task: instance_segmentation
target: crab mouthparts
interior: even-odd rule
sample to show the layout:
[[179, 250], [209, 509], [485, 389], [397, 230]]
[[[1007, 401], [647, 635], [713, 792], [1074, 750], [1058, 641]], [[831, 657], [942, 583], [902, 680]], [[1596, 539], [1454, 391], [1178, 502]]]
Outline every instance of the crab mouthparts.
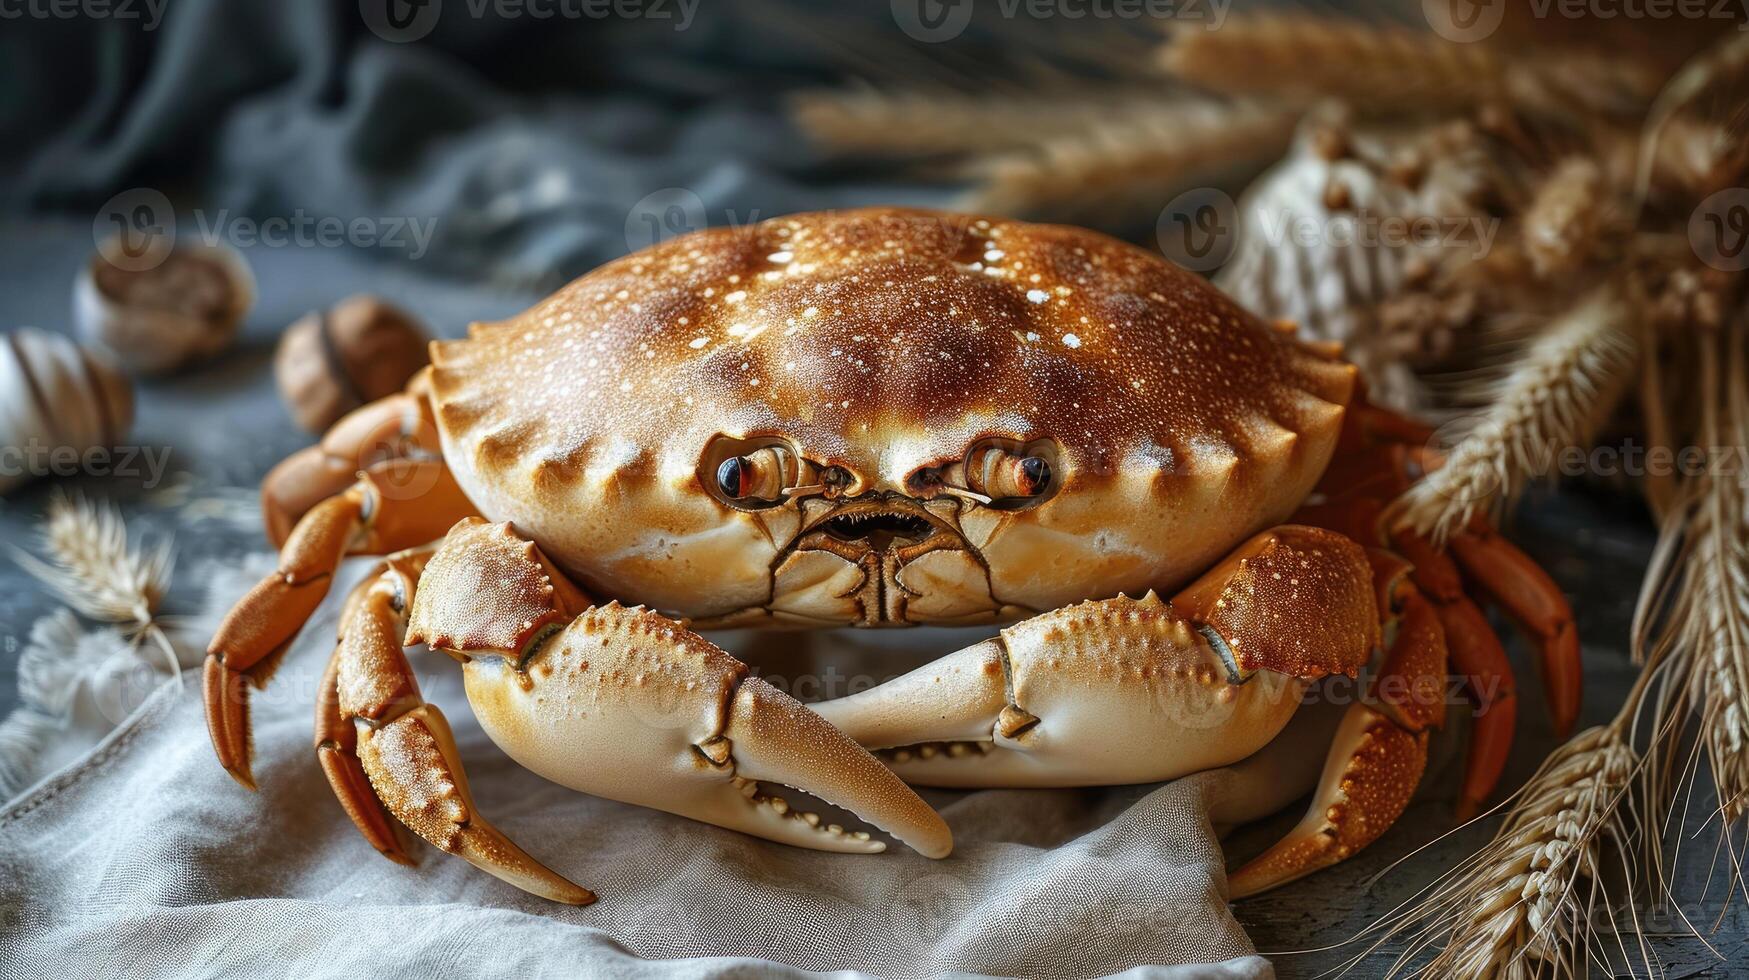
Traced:
[[931, 535], [936, 528], [929, 521], [915, 515], [896, 512], [874, 511], [835, 516], [822, 523], [821, 528], [835, 539], [846, 542], [865, 542], [874, 550], [884, 550], [895, 541], [920, 541]]

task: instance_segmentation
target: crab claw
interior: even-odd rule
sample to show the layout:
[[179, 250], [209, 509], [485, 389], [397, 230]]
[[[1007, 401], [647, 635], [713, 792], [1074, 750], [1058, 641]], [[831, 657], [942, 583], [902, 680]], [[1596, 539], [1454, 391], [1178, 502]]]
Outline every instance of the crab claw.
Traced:
[[813, 706], [822, 717], [876, 753], [909, 783], [953, 787], [1110, 785], [1159, 781], [1235, 762], [1262, 747], [1283, 727], [1298, 705], [1303, 684], [1293, 676], [1273, 671], [1241, 671], [1218, 651], [1199, 628], [1151, 593], [1138, 601], [1122, 597], [1084, 603], [1040, 615], [1004, 630], [999, 637], [964, 649], [866, 692]]
[[941, 817], [873, 756], [800, 703], [748, 673], [749, 668], [676, 622], [644, 609], [610, 604], [591, 608], [519, 659], [484, 657], [469, 660], [464, 672], [469, 699], [489, 736], [520, 764], [555, 782], [594, 795], [650, 807], [791, 845], [849, 853], [876, 853], [887, 845], [865, 831], [850, 830], [796, 806], [767, 788], [773, 784], [791, 787], [848, 810], [928, 857], [943, 857], [952, 850], [951, 834]]

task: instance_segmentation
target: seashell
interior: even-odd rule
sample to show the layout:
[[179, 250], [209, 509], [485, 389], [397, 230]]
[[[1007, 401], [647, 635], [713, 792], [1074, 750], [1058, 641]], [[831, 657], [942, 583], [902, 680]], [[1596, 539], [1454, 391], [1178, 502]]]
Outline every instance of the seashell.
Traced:
[[26, 328], [7, 333], [0, 342], [0, 494], [7, 493], [35, 477], [75, 470], [91, 450], [114, 445], [128, 434], [135, 414], [131, 383], [106, 354], [86, 348], [64, 336]]
[[111, 351], [125, 368], [143, 374], [163, 374], [213, 356], [230, 346], [255, 297], [255, 281], [244, 258], [235, 249], [221, 245], [180, 245], [133, 262], [122, 252], [119, 238], [105, 241], [82, 269], [75, 283], [73, 318], [82, 339]]
[[326, 312], [313, 312], [293, 324], [284, 335], [275, 357], [275, 376], [283, 399], [299, 425], [319, 434], [352, 409], [399, 391], [416, 372], [429, 363], [429, 336], [412, 316], [374, 296], [358, 295], [343, 301]]

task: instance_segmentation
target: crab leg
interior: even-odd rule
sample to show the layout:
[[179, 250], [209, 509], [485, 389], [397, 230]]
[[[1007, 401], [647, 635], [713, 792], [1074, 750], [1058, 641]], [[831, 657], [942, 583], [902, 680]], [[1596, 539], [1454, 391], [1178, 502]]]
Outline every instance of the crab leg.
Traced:
[[1583, 684], [1580, 643], [1571, 608], [1557, 584], [1537, 563], [1490, 528], [1479, 525], [1452, 537], [1449, 547], [1467, 577], [1508, 614], [1538, 646], [1545, 690], [1557, 737], [1565, 739], [1577, 719], [1581, 704]]
[[1255, 752], [1274, 737], [1298, 707], [1304, 682], [1331, 673], [1356, 671], [1373, 647], [1378, 626], [1369, 568], [1361, 548], [1331, 531], [1285, 526], [1258, 536], [1169, 604], [1152, 595], [1083, 603], [1034, 617], [980, 643], [871, 690], [814, 706], [823, 718], [882, 755], [907, 782], [942, 786], [1103, 785], [1157, 781], [1232, 763]]
[[326, 595], [340, 562], [349, 554], [383, 554], [434, 540], [459, 517], [473, 509], [440, 460], [407, 463], [408, 470], [394, 476], [366, 471], [348, 491], [317, 504], [297, 524], [281, 552], [279, 568], [249, 591], [224, 618], [210, 646], [204, 672], [204, 694], [210, 734], [221, 763], [243, 785], [253, 789], [246, 686], [265, 684], [281, 655]]
[[1460, 823], [1475, 814], [1494, 789], [1507, 760], [1514, 737], [1516, 722], [1516, 684], [1513, 670], [1497, 634], [1465, 590], [1463, 578], [1451, 557], [1421, 536], [1405, 530], [1392, 534], [1392, 546], [1413, 564], [1412, 581], [1433, 604], [1444, 631], [1452, 668], [1461, 676], [1474, 707], [1469, 754], [1456, 811]]
[[329, 781], [348, 814], [371, 843], [392, 860], [411, 863], [387, 817], [392, 816], [433, 845], [531, 893], [569, 904], [589, 904], [596, 896], [543, 866], [494, 828], [476, 807], [447, 722], [439, 708], [424, 701], [401, 646], [407, 613], [426, 553], [399, 554], [386, 562], [384, 571], [351, 596], [317, 716], [317, 753]]
[[1415, 792], [1426, 764], [1428, 733], [1443, 724], [1445, 711], [1446, 652], [1443, 631], [1432, 606], [1409, 582], [1399, 579], [1394, 598], [1399, 607], [1396, 634], [1367, 697], [1349, 706], [1339, 726], [1305, 818], [1280, 841], [1228, 876], [1231, 897], [1239, 898], [1273, 888], [1340, 861], [1372, 843], [1399, 818]]
[[509, 526], [470, 519], [456, 526], [424, 571], [407, 638], [462, 657], [469, 700], [487, 734], [519, 764], [555, 782], [597, 796], [647, 806], [792, 845], [850, 853], [884, 851], [884, 842], [802, 810], [767, 789], [768, 783], [789, 786], [850, 811], [929, 857], [944, 857], [952, 848], [951, 834], [939, 816], [885, 766], [806, 707], [750, 674], [746, 666], [673, 620], [639, 608], [593, 606], [531, 543], [517, 537]]
[[320, 502], [345, 491], [363, 471], [375, 471], [388, 478], [407, 470], [409, 463], [438, 459], [441, 455], [437, 432], [426, 395], [427, 373], [419, 373], [404, 392], [375, 401], [350, 412], [335, 423], [317, 444], [296, 452], [276, 465], [263, 481], [261, 495], [264, 520], [270, 541], [276, 548], [283, 545], [301, 517]]

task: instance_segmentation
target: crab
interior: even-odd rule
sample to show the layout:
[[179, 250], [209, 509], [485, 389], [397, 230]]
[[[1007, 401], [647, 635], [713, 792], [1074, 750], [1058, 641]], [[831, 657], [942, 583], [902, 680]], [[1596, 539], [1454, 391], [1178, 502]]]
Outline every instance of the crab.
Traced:
[[[1389, 503], [1437, 458], [1422, 426], [1365, 404], [1351, 365], [1242, 310], [1207, 283], [1153, 254], [1090, 231], [918, 210], [874, 209], [800, 215], [680, 236], [599, 268], [517, 317], [432, 345], [432, 365], [402, 393], [361, 409], [270, 474], [262, 496], [281, 565], [237, 604], [215, 635], [203, 673], [208, 724], [221, 764], [253, 788], [247, 705], [351, 555], [384, 556], [346, 601], [316, 711], [315, 753], [347, 815], [381, 853], [411, 864], [405, 829], [518, 887], [564, 903], [595, 897], [511, 843], [475, 805], [444, 713], [423, 699], [405, 650], [422, 645], [459, 662], [470, 707], [494, 743], [524, 767], [568, 787], [805, 848], [880, 852], [889, 836], [932, 858], [951, 852], [950, 828], [910, 787], [1089, 786], [1156, 782], [1242, 761], [1270, 742], [1324, 677], [1366, 674], [1336, 733], [1305, 820], [1228, 879], [1235, 898], [1267, 889], [1343, 859], [1377, 838], [1404, 811], [1425, 767], [1429, 735], [1446, 718], [1448, 669], [1461, 679], [1477, 717], [1459, 807], [1472, 812], [1494, 787], [1512, 737], [1514, 680], [1500, 642], [1468, 590], [1499, 603], [1536, 641], [1556, 727], [1569, 728], [1579, 707], [1578, 649], [1569, 605], [1542, 569], [1480, 521], [1442, 547], [1395, 527]], [[807, 707], [699, 635], [708, 629], [924, 626], [995, 626], [994, 636], [863, 692]], [[782, 784], [845, 809], [875, 830], [846, 829], [777, 795]]]

